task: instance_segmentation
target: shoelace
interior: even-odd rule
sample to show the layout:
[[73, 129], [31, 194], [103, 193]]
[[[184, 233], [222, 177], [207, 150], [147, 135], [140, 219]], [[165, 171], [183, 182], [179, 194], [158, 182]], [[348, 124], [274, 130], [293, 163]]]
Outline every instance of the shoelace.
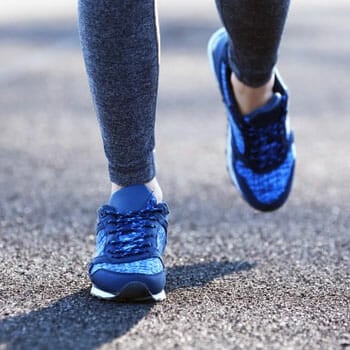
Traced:
[[[288, 151], [288, 143], [286, 140], [284, 118], [280, 120], [272, 123], [266, 126], [256, 126], [249, 121], [241, 123], [241, 129], [245, 141], [246, 149], [246, 157], [249, 167], [259, 172], [264, 172], [274, 168], [281, 164], [284, 160]], [[228, 76], [230, 76], [231, 72], [226, 62], [221, 62], [221, 68], [222, 82], [227, 85], [225, 90], [224, 88], [224, 95], [223, 97], [224, 103], [230, 106], [231, 100], [225, 93], [229, 88]], [[286, 100], [283, 101], [282, 108], [284, 108], [283, 114], [286, 115]]]
[[168, 213], [167, 207], [163, 202], [150, 208], [134, 212], [130, 212], [123, 214], [117, 212], [113, 207], [106, 205], [101, 208], [99, 212], [100, 219], [98, 230], [103, 226], [109, 237], [107, 239], [107, 247], [106, 251], [114, 257], [119, 258], [124, 258], [132, 256], [144, 254], [154, 250], [153, 242], [156, 234], [155, 230], [151, 230], [156, 228], [156, 223], [159, 223], [166, 228], [167, 224], [165, 217]]
[[244, 124], [243, 131], [244, 137], [246, 141], [247, 151], [246, 155], [251, 167], [259, 171], [264, 171], [275, 167], [282, 163], [286, 156], [287, 150], [288, 149], [285, 136], [285, 127], [283, 117], [282, 120], [277, 121], [265, 126], [256, 126], [248, 122]]

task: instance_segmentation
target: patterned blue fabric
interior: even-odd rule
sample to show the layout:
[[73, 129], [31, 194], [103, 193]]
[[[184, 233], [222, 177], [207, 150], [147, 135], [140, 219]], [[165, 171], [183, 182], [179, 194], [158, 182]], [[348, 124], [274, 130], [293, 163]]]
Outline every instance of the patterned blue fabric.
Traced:
[[168, 209], [165, 203], [156, 204], [154, 197], [143, 210], [124, 213], [120, 213], [114, 208], [108, 205], [101, 207], [99, 211], [99, 219], [97, 225], [96, 250], [95, 258], [91, 264], [90, 271], [90, 276], [101, 269], [118, 273], [133, 274], [131, 273], [152, 275], [164, 271], [164, 266], [161, 257], [165, 249], [167, 238], [167, 221]]
[[115, 264], [103, 263], [94, 265], [90, 273], [93, 274], [98, 270], [102, 269], [113, 272], [120, 273], [125, 273], [132, 274], [130, 273], [144, 274], [148, 274], [150, 275], [160, 273], [164, 268], [162, 262], [158, 259], [147, 259], [128, 263], [120, 264]]
[[238, 173], [246, 182], [248, 187], [249, 187], [259, 201], [263, 203], [271, 203], [280, 198], [288, 184], [290, 176], [290, 170], [294, 163], [294, 156], [292, 150], [290, 150], [286, 159], [279, 167], [269, 172], [264, 174], [256, 173], [251, 169], [245, 166], [243, 162], [237, 161], [235, 165]]

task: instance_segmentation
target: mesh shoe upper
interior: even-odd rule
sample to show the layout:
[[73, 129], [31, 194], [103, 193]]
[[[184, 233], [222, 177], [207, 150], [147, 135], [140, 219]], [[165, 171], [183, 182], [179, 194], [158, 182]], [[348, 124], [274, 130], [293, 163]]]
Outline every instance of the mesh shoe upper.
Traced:
[[[164, 272], [164, 265], [161, 257], [165, 248], [167, 237], [167, 222], [168, 208], [165, 203], [158, 203], [150, 191], [145, 186], [139, 185], [129, 187], [115, 193], [111, 199], [109, 204], [103, 206], [99, 209], [97, 226], [96, 249], [95, 257], [90, 264], [89, 271], [90, 277], [93, 282], [98, 284], [97, 277], [100, 272], [106, 271], [110, 274], [104, 274], [110, 278], [114, 275], [117, 280], [120, 274], [129, 275], [135, 274], [140, 275], [155, 275]], [[133, 203], [125, 203], [130, 199], [132, 199], [136, 192], [138, 200]], [[140, 202], [140, 190], [143, 197]], [[113, 285], [119, 285], [115, 281]], [[121, 195], [125, 197], [120, 200]]]
[[293, 134], [289, 129], [288, 115], [287, 111], [288, 95], [286, 89], [277, 73], [275, 79], [274, 94], [266, 105], [245, 116], [241, 115], [235, 100], [230, 79], [232, 73], [228, 63], [228, 35], [222, 28], [212, 36], [208, 47], [213, 69], [217, 79], [228, 114], [228, 132], [227, 155], [228, 168], [233, 181], [249, 204], [260, 210], [274, 210], [281, 206], [286, 200], [290, 191], [294, 170], [295, 159]]

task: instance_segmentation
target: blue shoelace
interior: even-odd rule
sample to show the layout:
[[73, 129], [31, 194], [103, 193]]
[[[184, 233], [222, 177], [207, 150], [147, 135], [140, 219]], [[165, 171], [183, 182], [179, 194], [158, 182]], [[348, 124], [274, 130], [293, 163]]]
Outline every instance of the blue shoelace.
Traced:
[[102, 206], [99, 211], [99, 216], [100, 220], [98, 224], [98, 232], [102, 229], [108, 234], [105, 252], [114, 258], [126, 258], [137, 255], [141, 255], [153, 252], [156, 248], [153, 242], [156, 242], [157, 223], [162, 225], [166, 230], [167, 224], [165, 217], [168, 213], [167, 204], [161, 203], [151, 207], [139, 211], [123, 213], [118, 213], [115, 208], [108, 205]]

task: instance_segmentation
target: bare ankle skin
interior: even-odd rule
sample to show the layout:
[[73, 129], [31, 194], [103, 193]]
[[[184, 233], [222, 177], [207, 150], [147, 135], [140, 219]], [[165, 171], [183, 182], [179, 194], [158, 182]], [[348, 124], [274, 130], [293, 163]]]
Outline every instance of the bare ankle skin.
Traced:
[[[152, 180], [144, 184], [153, 192], [153, 193], [157, 200], [157, 202], [161, 202], [163, 199], [162, 189], [161, 188], [156, 178], [153, 178]], [[123, 188], [125, 186], [121, 186], [115, 183], [111, 183], [111, 193], [113, 193]]]
[[274, 74], [271, 78], [267, 83], [260, 87], [256, 88], [251, 87], [243, 83], [236, 78], [235, 74], [232, 74], [231, 79], [232, 84], [235, 97], [242, 115], [246, 115], [252, 112], [256, 109], [263, 106], [269, 101], [273, 94], [273, 89], [275, 78]]

